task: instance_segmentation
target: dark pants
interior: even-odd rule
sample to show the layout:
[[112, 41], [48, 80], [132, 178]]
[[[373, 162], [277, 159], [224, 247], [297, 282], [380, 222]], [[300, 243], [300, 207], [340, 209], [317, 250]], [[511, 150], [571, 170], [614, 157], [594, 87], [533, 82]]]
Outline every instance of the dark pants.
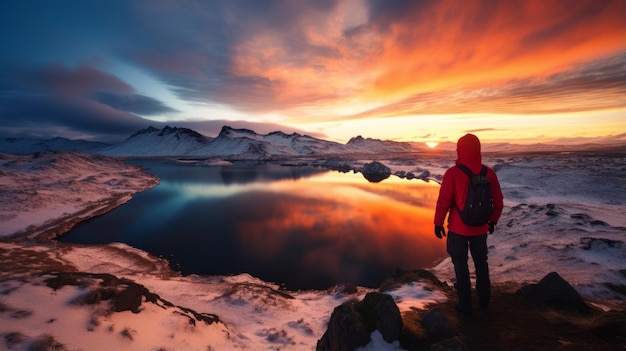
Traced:
[[456, 276], [456, 285], [459, 307], [466, 309], [471, 309], [471, 289], [470, 276], [468, 266], [468, 247], [474, 262], [476, 279], [476, 288], [481, 307], [486, 308], [489, 302], [491, 293], [490, 286], [489, 270], [487, 259], [488, 255], [487, 240], [487, 234], [476, 236], [463, 236], [449, 231], [447, 241], [447, 250], [453, 262]]

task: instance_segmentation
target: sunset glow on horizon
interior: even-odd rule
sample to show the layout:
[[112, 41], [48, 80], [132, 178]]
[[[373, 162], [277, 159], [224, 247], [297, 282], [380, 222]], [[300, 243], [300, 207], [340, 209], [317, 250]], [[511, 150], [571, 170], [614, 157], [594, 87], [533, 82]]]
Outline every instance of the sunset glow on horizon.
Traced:
[[0, 136], [85, 138], [89, 140], [118, 141], [149, 125], [187, 127], [214, 137], [224, 124], [266, 133], [276, 130], [302, 133], [342, 143], [357, 135], [381, 139], [438, 143], [455, 140], [464, 133], [475, 132], [483, 141], [529, 143], [559, 140], [611, 142], [626, 142], [626, 0], [542, 1], [400, 1], [373, 0], [190, 2], [161, 0], [148, 2], [134, 1], [40, 3], [36, 1], [10, 2], [0, 4], [3, 56], [0, 60]]

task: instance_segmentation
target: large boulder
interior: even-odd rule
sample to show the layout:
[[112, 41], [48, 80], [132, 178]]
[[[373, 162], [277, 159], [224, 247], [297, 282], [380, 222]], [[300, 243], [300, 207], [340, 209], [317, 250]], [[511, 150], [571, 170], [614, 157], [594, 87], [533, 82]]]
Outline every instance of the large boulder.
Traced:
[[334, 309], [329, 322], [327, 330], [317, 344], [316, 351], [351, 351], [359, 347], [366, 345], [370, 340], [370, 333], [355, 305], [351, 304], [342, 304]]
[[551, 272], [543, 278], [536, 284], [529, 284], [519, 289], [516, 294], [528, 302], [550, 307], [557, 310], [584, 313], [590, 313], [591, 309], [584, 301], [580, 294], [566, 281], [556, 272]]
[[389, 294], [375, 293], [368, 293], [365, 297], [360, 307], [361, 313], [366, 317], [368, 317], [367, 321], [371, 330], [372, 323], [376, 323], [370, 333], [375, 330], [379, 330], [384, 340], [390, 343], [399, 338], [402, 328], [402, 319], [400, 311], [393, 298]]
[[379, 182], [383, 180], [388, 178], [391, 174], [391, 169], [385, 165], [379, 162], [375, 161], [373, 162], [364, 164], [361, 170], [362, 174], [368, 181], [373, 182]]
[[330, 319], [327, 330], [317, 344], [317, 351], [351, 351], [357, 348], [368, 344], [371, 340], [371, 333], [377, 329], [388, 343], [398, 339], [402, 330], [402, 318], [399, 309], [390, 295], [373, 292], [367, 294], [361, 302], [349, 302], [335, 308]]

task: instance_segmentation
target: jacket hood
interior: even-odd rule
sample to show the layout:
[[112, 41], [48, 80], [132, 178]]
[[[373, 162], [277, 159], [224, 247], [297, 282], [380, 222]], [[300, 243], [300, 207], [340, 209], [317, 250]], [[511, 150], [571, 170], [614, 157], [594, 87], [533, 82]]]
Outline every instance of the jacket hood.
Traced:
[[474, 172], [478, 172], [482, 164], [481, 149], [481, 145], [479, 139], [475, 135], [471, 134], [467, 134], [460, 138], [457, 143], [457, 158], [456, 162], [457, 164], [461, 163], [467, 166]]

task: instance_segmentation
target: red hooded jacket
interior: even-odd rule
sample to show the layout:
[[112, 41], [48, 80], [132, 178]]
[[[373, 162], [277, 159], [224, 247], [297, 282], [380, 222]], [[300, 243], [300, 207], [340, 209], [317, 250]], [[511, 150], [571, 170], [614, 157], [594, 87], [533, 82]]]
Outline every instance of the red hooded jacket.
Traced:
[[[435, 226], [443, 226], [446, 215], [449, 211], [448, 222], [448, 230], [460, 235], [469, 236], [483, 235], [487, 233], [488, 229], [488, 225], [478, 226], [471, 226], [464, 224], [454, 203], [461, 209], [464, 208], [469, 178], [462, 170], [456, 167], [451, 167], [444, 174], [437, 202], [434, 220]], [[457, 143], [457, 157], [456, 164], [464, 164], [475, 174], [479, 173], [482, 167], [481, 147], [479, 139], [475, 136], [471, 134], [467, 134], [459, 139]], [[486, 177], [491, 181], [491, 188], [494, 205], [494, 211], [490, 221], [497, 223], [501, 215], [503, 208], [503, 196], [498, 179], [495, 172], [488, 166]]]

